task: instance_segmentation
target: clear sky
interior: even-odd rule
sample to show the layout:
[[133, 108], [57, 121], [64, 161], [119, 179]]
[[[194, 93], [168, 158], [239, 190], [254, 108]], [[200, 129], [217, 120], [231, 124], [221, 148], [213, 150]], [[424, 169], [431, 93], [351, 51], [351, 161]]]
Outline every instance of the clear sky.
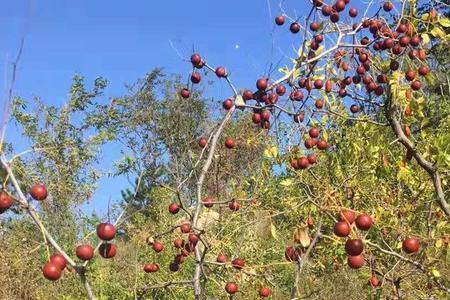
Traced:
[[[283, 30], [274, 27], [272, 14], [278, 14], [278, 1], [251, 0], [211, 1], [161, 1], [139, 0], [131, 1], [79, 0], [75, 1], [59, 0], [16, 0], [0, 2], [0, 67], [2, 71], [3, 89], [11, 74], [3, 72], [17, 53], [21, 37], [25, 36], [25, 45], [18, 70], [15, 94], [29, 99], [33, 96], [40, 96], [47, 103], [62, 105], [66, 100], [72, 76], [76, 73], [83, 74], [89, 82], [99, 75], [109, 79], [108, 98], [123, 95], [125, 83], [130, 83], [143, 76], [154, 67], [163, 67], [170, 73], [188, 74], [190, 65], [182, 61], [169, 42], [185, 57], [189, 57], [193, 48], [207, 57], [209, 63], [213, 65], [224, 65], [229, 69], [234, 82], [241, 87], [254, 87], [255, 78], [267, 72], [269, 62], [277, 62], [283, 55], [278, 48], [273, 48], [273, 37], [280, 38], [290, 35], [286, 26]], [[101, 182], [101, 186], [92, 202], [87, 205], [86, 209], [104, 213], [107, 199], [118, 199], [122, 188], [128, 185], [123, 179], [106, 179]], [[223, 82], [214, 85], [209, 93], [219, 99], [227, 97], [230, 92]], [[102, 163], [104, 168], [111, 167], [117, 153], [106, 149]], [[298, 15], [303, 11], [300, 4], [296, 7]]]
[[[271, 62], [277, 66], [281, 59], [285, 62], [296, 54], [296, 48], [301, 42], [301, 36], [289, 33], [289, 22], [283, 27], [274, 26], [274, 17], [280, 13], [279, 0], [175, 1], [136, 0], [132, 1], [107, 0], [10, 0], [0, 2], [0, 64], [3, 92], [1, 99], [3, 109], [7, 82], [11, 78], [10, 65], [17, 53], [22, 36], [26, 40], [18, 70], [15, 94], [27, 99], [39, 95], [45, 102], [59, 106], [66, 102], [69, 88], [73, 75], [80, 72], [90, 83], [98, 76], [103, 76], [110, 82], [105, 96], [107, 100], [125, 94], [125, 83], [131, 83], [156, 67], [163, 67], [167, 73], [177, 73], [188, 76], [192, 66], [182, 60], [181, 56], [188, 58], [194, 49], [202, 54], [212, 66], [223, 65], [228, 69], [232, 79], [238, 88], [254, 88], [256, 78], [268, 74]], [[101, 185], [92, 202], [84, 208], [104, 214], [107, 201], [120, 199], [120, 190], [129, 185], [124, 179], [103, 179]], [[309, 10], [308, 0], [284, 0], [283, 6], [292, 18], [305, 16]], [[223, 80], [217, 82], [206, 92], [220, 102], [230, 95], [230, 90]], [[102, 169], [112, 169], [114, 159], [118, 158], [117, 152], [110, 148], [103, 152]], [[273, 78], [280, 76], [275, 67]], [[352, 1], [352, 5], [360, 6], [359, 1]]]

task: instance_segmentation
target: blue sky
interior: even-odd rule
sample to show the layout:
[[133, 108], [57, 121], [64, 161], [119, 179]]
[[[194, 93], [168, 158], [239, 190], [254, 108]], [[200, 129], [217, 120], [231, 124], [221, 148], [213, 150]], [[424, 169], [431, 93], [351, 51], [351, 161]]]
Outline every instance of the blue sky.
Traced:
[[[16, 55], [21, 36], [25, 36], [25, 45], [18, 70], [15, 94], [29, 99], [33, 96], [40, 96], [47, 103], [62, 105], [67, 100], [68, 88], [75, 73], [80, 73], [90, 81], [99, 76], [104, 76], [109, 82], [106, 98], [123, 95], [125, 91], [124, 84], [132, 82], [155, 67], [164, 67], [167, 72], [188, 74], [190, 66], [182, 61], [169, 42], [184, 56], [189, 57], [193, 48], [205, 55], [210, 64], [226, 66], [238, 86], [254, 86], [254, 78], [265, 73], [268, 61], [277, 61], [282, 56], [278, 49], [272, 49], [272, 34], [274, 30], [282, 32], [281, 37], [289, 35], [286, 26], [283, 31], [275, 27], [266, 1], [177, 1], [106, 1], [102, 0], [90, 1], [17, 0], [13, 1], [1, 1], [0, 6], [0, 65], [3, 83], [10, 78], [10, 73], [5, 76], [4, 71]], [[92, 202], [86, 205], [86, 209], [104, 213], [108, 199], [117, 199], [121, 189], [127, 186], [125, 179], [103, 179], [101, 185]], [[228, 87], [222, 82], [217, 82], [209, 92], [219, 99], [227, 97], [229, 93]], [[101, 166], [106, 169], [112, 166], [112, 161], [118, 157], [116, 152], [106, 149]], [[272, 13], [276, 12], [276, 1], [272, 1]]]
[[[10, 73], [5, 74], [4, 69], [10, 70], [10, 64], [17, 52], [21, 37], [25, 36], [25, 45], [19, 67], [15, 94], [27, 99], [38, 95], [47, 103], [61, 105], [66, 103], [69, 85], [74, 74], [79, 73], [84, 75], [90, 83], [99, 75], [108, 79], [109, 85], [105, 96], [106, 100], [125, 93], [125, 84], [134, 82], [155, 67], [164, 67], [167, 73], [179, 73], [188, 76], [191, 67], [180, 58], [178, 52], [185, 57], [189, 57], [194, 49], [204, 55], [212, 66], [224, 65], [229, 71], [232, 79], [238, 88], [254, 87], [256, 78], [267, 73], [270, 62], [278, 63], [280, 59], [295, 55], [294, 48], [301, 42], [300, 35], [291, 35], [288, 23], [283, 27], [275, 27], [273, 19], [279, 13], [278, 0], [180, 1], [161, 1], [139, 0], [132, 1], [80, 0], [75, 1], [61, 0], [16, 0], [0, 2], [0, 68], [2, 72], [2, 86], [5, 91], [5, 80], [10, 80]], [[120, 190], [128, 186], [125, 180], [108, 178], [101, 181], [101, 186], [91, 203], [87, 204], [86, 209], [104, 213], [108, 199], [118, 199]], [[288, 0], [285, 7], [291, 16], [297, 17], [307, 14], [307, 1]], [[222, 81], [218, 81], [206, 92], [220, 101], [231, 95], [228, 86]], [[111, 168], [118, 153], [107, 148], [103, 155], [102, 168]], [[6, 101], [3, 93], [0, 101]]]

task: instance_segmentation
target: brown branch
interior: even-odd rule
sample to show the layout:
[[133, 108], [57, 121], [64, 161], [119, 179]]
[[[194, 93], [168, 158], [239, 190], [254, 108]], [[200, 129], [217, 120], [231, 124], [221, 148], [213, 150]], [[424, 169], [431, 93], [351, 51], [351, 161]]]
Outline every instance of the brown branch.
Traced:
[[440, 206], [447, 216], [450, 216], [450, 207], [445, 198], [444, 192], [442, 188], [441, 180], [441, 176], [435, 164], [425, 159], [419, 152], [416, 147], [411, 140], [407, 137], [403, 131], [401, 122], [398, 117], [400, 109], [392, 100], [392, 96], [388, 98], [389, 105], [387, 105], [386, 114], [388, 120], [391, 126], [399, 141], [415, 159], [420, 166], [429, 174], [433, 182], [434, 187], [436, 194], [437, 199], [436, 199]]
[[425, 274], [433, 280], [440, 289], [444, 291], [450, 295], [450, 287], [446, 287], [439, 279], [432, 275], [430, 275], [430, 271], [424, 266], [420, 263], [404, 256], [396, 252], [384, 249], [380, 246], [376, 244], [369, 241], [364, 242], [370, 246], [383, 253], [397, 258], [401, 260], [414, 266], [423, 273]]

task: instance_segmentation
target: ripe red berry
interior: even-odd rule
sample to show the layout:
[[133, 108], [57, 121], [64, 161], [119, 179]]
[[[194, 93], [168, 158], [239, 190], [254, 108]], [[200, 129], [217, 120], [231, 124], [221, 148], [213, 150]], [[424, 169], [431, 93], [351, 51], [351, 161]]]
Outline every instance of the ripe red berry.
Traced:
[[143, 270], [147, 273], [153, 273], [159, 271], [160, 268], [158, 264], [154, 263], [149, 263], [151, 264], [145, 264]]
[[50, 258], [49, 262], [50, 262], [60, 267], [62, 271], [65, 267], [66, 267], [68, 262], [67, 261], [63, 255], [59, 253], [54, 253]]
[[200, 83], [201, 79], [201, 77], [200, 73], [196, 72], [193, 72], [191, 75], [191, 82], [195, 84], [196, 84]]
[[229, 206], [228, 204], [230, 210], [234, 211], [238, 211], [240, 209], [240, 205], [239, 202], [233, 199], [229, 204]]
[[349, 11], [349, 13], [350, 17], [355, 18], [358, 14], [358, 10], [355, 8], [351, 8]]
[[242, 97], [244, 101], [248, 101], [253, 99], [253, 92], [249, 90], [245, 90], [242, 95]]
[[279, 84], [276, 88], [276, 92], [279, 96], [283, 96], [286, 92], [286, 88], [285, 86], [280, 84], [280, 86]]
[[222, 263], [226, 263], [228, 261], [228, 257], [226, 255], [222, 254], [218, 254], [218, 255], [216, 259], [217, 262]]
[[240, 270], [241, 269], [245, 266], [245, 260], [241, 258], [235, 258], [232, 262], [233, 267]]
[[226, 77], [227, 75], [226, 69], [223, 67], [219, 67], [217, 68], [216, 68], [215, 72], [218, 77], [221, 78]]
[[113, 240], [116, 234], [116, 229], [114, 225], [109, 223], [100, 223], [97, 227], [96, 231], [98, 236], [101, 240], [108, 241]]
[[259, 295], [264, 298], [268, 298], [271, 294], [271, 290], [270, 289], [266, 287], [262, 287], [259, 292]]
[[286, 248], [285, 252], [285, 256], [286, 260], [291, 261], [298, 261], [300, 257], [300, 254], [295, 247], [291, 246], [290, 246]]
[[368, 215], [366, 214], [362, 214], [357, 217], [355, 221], [356, 226], [358, 229], [367, 231], [368, 230], [372, 227], [373, 223], [373, 222], [372, 218]]
[[363, 255], [359, 255], [357, 256], [348, 256], [348, 257], [347, 261], [350, 268], [354, 269], [358, 269], [362, 267], [365, 263], [365, 261]]
[[290, 27], [290, 31], [295, 34], [299, 32], [301, 28], [300, 24], [296, 22], [295, 22], [291, 24]]
[[11, 207], [13, 203], [13, 199], [5, 192], [0, 192], [0, 213], [2, 213]]
[[202, 63], [202, 59], [200, 55], [197, 53], [193, 53], [190, 59], [190, 60], [193, 66], [198, 66]]
[[102, 257], [107, 259], [112, 258], [116, 255], [117, 251], [117, 247], [115, 244], [109, 243], [103, 243], [99, 248], [99, 253]]
[[414, 237], [408, 237], [403, 241], [402, 246], [403, 251], [404, 251], [409, 254], [417, 252], [420, 250], [420, 244], [421, 244], [419, 239]]
[[202, 137], [203, 138], [200, 138], [198, 143], [201, 148], [202, 148], [206, 147], [208, 142], [207, 139]]
[[209, 208], [213, 207], [214, 203], [212, 202], [214, 202], [214, 198], [209, 196], [207, 197], [203, 200], [203, 205], [208, 208]]
[[164, 246], [161, 242], [157, 241], [155, 241], [154, 243], [153, 241], [152, 247], [154, 251], [158, 253], [163, 251], [164, 250]]
[[48, 192], [46, 186], [43, 184], [35, 184], [32, 188], [30, 194], [32, 198], [36, 200], [41, 201], [46, 199], [48, 195]]
[[190, 224], [189, 223], [185, 223], [181, 225], [180, 228], [181, 232], [184, 233], [189, 233], [191, 230]]
[[298, 165], [300, 169], [307, 169], [309, 166], [309, 160], [305, 157], [301, 157], [298, 161]]
[[364, 246], [362, 240], [358, 239], [350, 239], [346, 241], [345, 246], [346, 253], [351, 256], [355, 256], [359, 255], [363, 252]]
[[340, 221], [349, 222], [347, 223], [351, 224], [355, 221], [356, 217], [355, 213], [352, 211], [348, 210], [344, 210], [340, 213], [339, 218]]
[[179, 248], [180, 249], [184, 247], [184, 240], [182, 238], [178, 238], [174, 240], [173, 244], [175, 248]]
[[189, 98], [190, 96], [190, 92], [187, 88], [183, 88], [180, 92], [181, 97], [185, 99]]
[[55, 281], [59, 279], [61, 277], [62, 273], [62, 269], [58, 265], [51, 262], [49, 262], [45, 264], [42, 270], [44, 277], [49, 280]]
[[237, 143], [233, 140], [235, 139], [233, 139], [229, 137], [229, 138], [226, 139], [225, 143], [225, 147], [229, 149], [231, 149], [235, 148], [236, 144]]
[[238, 292], [239, 288], [237, 284], [233, 282], [228, 282], [225, 287], [225, 289], [228, 294], [232, 295]]
[[281, 15], [279, 17], [278, 15], [275, 19], [275, 23], [279, 26], [282, 26], [285, 22], [285, 16]]
[[170, 207], [168, 208], [170, 213], [172, 214], [176, 214], [178, 213], [180, 209], [180, 205], [176, 203], [172, 203], [168, 206]]
[[309, 130], [309, 135], [311, 138], [315, 138], [319, 137], [320, 133], [320, 130], [318, 128], [314, 127]]
[[351, 229], [348, 223], [344, 221], [340, 221], [335, 224], [334, 231], [335, 234], [340, 237], [345, 237], [349, 235], [351, 230]]
[[92, 259], [94, 255], [94, 250], [92, 246], [85, 244], [87, 245], [81, 245], [76, 248], [76, 256], [80, 259], [84, 261], [86, 261]]
[[360, 111], [360, 107], [358, 105], [355, 104], [351, 105], [350, 110], [350, 111], [355, 114], [359, 112]]
[[268, 85], [268, 80], [264, 78], [261, 78], [257, 80], [256, 85], [257, 89], [259, 90], [263, 90], [267, 89]]
[[393, 2], [387, 1], [383, 4], [383, 10], [387, 12], [391, 11], [393, 8], [393, 4], [391, 3]]
[[226, 99], [226, 101], [225, 99], [222, 105], [225, 110], [230, 110], [233, 106], [234, 105], [233, 100], [230, 99]]

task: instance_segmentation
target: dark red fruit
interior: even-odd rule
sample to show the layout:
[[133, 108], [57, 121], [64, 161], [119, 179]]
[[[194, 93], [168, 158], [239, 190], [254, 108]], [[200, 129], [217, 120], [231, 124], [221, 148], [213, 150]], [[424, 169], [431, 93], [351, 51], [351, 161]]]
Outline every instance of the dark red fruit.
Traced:
[[215, 72], [218, 77], [221, 78], [226, 77], [227, 75], [226, 69], [223, 67], [219, 67], [217, 68], [216, 68]]
[[190, 96], [190, 92], [187, 88], [183, 88], [180, 92], [181, 97], [185, 99], [189, 98]]
[[143, 270], [147, 273], [153, 273], [159, 271], [160, 268], [158, 264], [154, 263], [148, 263], [150, 264], [145, 264]]
[[214, 198], [209, 196], [210, 197], [206, 197], [203, 201], [203, 205], [208, 208], [209, 208], [213, 207], [214, 203], [212, 202], [214, 202]]
[[61, 277], [62, 273], [62, 269], [58, 265], [51, 262], [49, 262], [45, 264], [42, 270], [44, 277], [49, 280], [55, 281], [59, 279]]
[[283, 96], [286, 92], [286, 87], [283, 85], [278, 85], [276, 88], [276, 92], [279, 96]]
[[285, 258], [289, 261], [298, 261], [299, 257], [300, 259], [300, 253], [292, 246], [290, 246], [286, 248], [285, 253]]
[[201, 79], [201, 77], [200, 73], [196, 72], [193, 72], [191, 76], [191, 82], [195, 84], [196, 84], [200, 83]]
[[349, 11], [349, 13], [350, 17], [355, 18], [358, 14], [358, 10], [355, 8], [351, 8]]
[[303, 122], [304, 118], [304, 112], [301, 112], [295, 115], [294, 116], [294, 122], [299, 123]]
[[298, 167], [301, 169], [307, 169], [309, 166], [309, 160], [305, 157], [301, 157], [298, 161]]
[[164, 246], [161, 242], [157, 241], [155, 241], [154, 243], [153, 241], [152, 247], [155, 252], [159, 253], [163, 251], [164, 250]]
[[117, 247], [115, 244], [107, 243], [103, 243], [99, 248], [99, 253], [102, 257], [107, 259], [112, 258], [116, 255], [117, 251]]
[[228, 282], [225, 287], [225, 289], [228, 294], [232, 295], [238, 292], [239, 288], [237, 284], [233, 282]]
[[201, 148], [207, 147], [206, 146], [208, 142], [207, 139], [202, 137], [203, 138], [200, 138], [198, 143]]
[[50, 258], [49, 262], [50, 262], [60, 267], [61, 270], [65, 268], [66, 267], [68, 262], [67, 261], [63, 255], [59, 253], [54, 253]]
[[11, 207], [13, 203], [13, 199], [8, 194], [4, 192], [0, 192], [0, 213], [4, 212], [5, 211]]
[[92, 259], [94, 255], [94, 250], [92, 246], [85, 244], [87, 245], [81, 245], [76, 248], [76, 256], [80, 259], [84, 261], [86, 261]]
[[242, 97], [244, 101], [248, 101], [253, 99], [253, 92], [249, 90], [245, 90], [242, 95]]
[[418, 252], [420, 249], [420, 247], [421, 243], [419, 239], [414, 237], [408, 237], [403, 241], [402, 246], [403, 251], [404, 251], [409, 254]]
[[346, 253], [351, 256], [356, 256], [360, 255], [363, 251], [364, 247], [362, 240], [358, 239], [350, 239], [346, 241], [345, 246]]
[[202, 60], [201, 56], [197, 53], [193, 53], [190, 59], [190, 60], [193, 66], [198, 66], [202, 64]]
[[326, 150], [328, 147], [328, 143], [324, 140], [319, 140], [317, 143], [317, 148], [320, 150]]
[[180, 228], [181, 232], [184, 233], [189, 233], [191, 230], [190, 224], [189, 223], [185, 223], [181, 225]]
[[172, 214], [177, 214], [179, 212], [180, 208], [180, 206], [176, 203], [171, 203], [169, 206], [169, 212]]
[[281, 15], [279, 17], [278, 15], [275, 19], [275, 23], [280, 26], [284, 24], [285, 22], [285, 16]]
[[291, 24], [290, 27], [290, 31], [295, 34], [299, 32], [301, 28], [300, 24], [296, 22], [295, 22]]
[[311, 138], [315, 138], [319, 137], [320, 133], [320, 130], [318, 128], [314, 127], [309, 130], [309, 135]]
[[360, 107], [358, 105], [355, 104], [351, 105], [350, 110], [350, 111], [355, 114], [359, 112], [360, 111]]
[[348, 256], [348, 257], [347, 261], [350, 268], [354, 269], [358, 269], [362, 267], [365, 263], [365, 261], [363, 255], [359, 255], [357, 256]]
[[309, 164], [311, 164], [311, 165], [316, 163], [317, 161], [317, 156], [314, 154], [309, 154], [307, 157]]
[[106, 241], [108, 241], [113, 240], [116, 234], [116, 229], [114, 225], [109, 223], [100, 223], [97, 227], [97, 234], [100, 239]]
[[218, 254], [218, 255], [216, 259], [217, 262], [222, 263], [226, 263], [228, 261], [228, 257], [226, 255], [222, 254]]
[[268, 80], [264, 78], [261, 78], [257, 80], [256, 85], [257, 89], [259, 90], [263, 90], [267, 89], [268, 85]]
[[225, 110], [230, 110], [233, 106], [234, 105], [233, 100], [230, 99], [226, 99], [226, 101], [225, 99], [222, 105]]
[[240, 209], [240, 205], [239, 202], [233, 199], [229, 204], [229, 206], [228, 204], [230, 210], [234, 211], [238, 211]]
[[235, 258], [232, 262], [233, 267], [240, 270], [241, 269], [245, 266], [245, 260], [241, 258]]
[[41, 201], [46, 199], [48, 195], [48, 192], [46, 186], [43, 184], [35, 184], [32, 188], [30, 194], [32, 198], [36, 200]]
[[345, 237], [349, 235], [351, 230], [351, 229], [348, 223], [344, 221], [340, 221], [335, 224], [334, 231], [335, 235], [339, 236], [340, 237]]
[[339, 216], [339, 220], [342, 221], [349, 222], [347, 223], [351, 224], [355, 221], [356, 217], [355, 213], [352, 211], [349, 210], [345, 210], [341, 212]]
[[271, 294], [271, 290], [270, 289], [266, 287], [262, 287], [259, 292], [259, 295], [264, 298], [268, 298]]
[[233, 140], [235, 139], [229, 138], [227, 138], [225, 142], [225, 147], [229, 149], [231, 149], [235, 148], [236, 144], [237, 143]]
[[184, 247], [184, 240], [181, 238], [176, 238], [173, 243], [173, 244], [175, 248], [179, 248], [180, 249]]
[[355, 221], [356, 226], [358, 229], [367, 231], [368, 230], [372, 227], [373, 223], [373, 222], [372, 218], [368, 215], [366, 214], [362, 214], [357, 217]]

